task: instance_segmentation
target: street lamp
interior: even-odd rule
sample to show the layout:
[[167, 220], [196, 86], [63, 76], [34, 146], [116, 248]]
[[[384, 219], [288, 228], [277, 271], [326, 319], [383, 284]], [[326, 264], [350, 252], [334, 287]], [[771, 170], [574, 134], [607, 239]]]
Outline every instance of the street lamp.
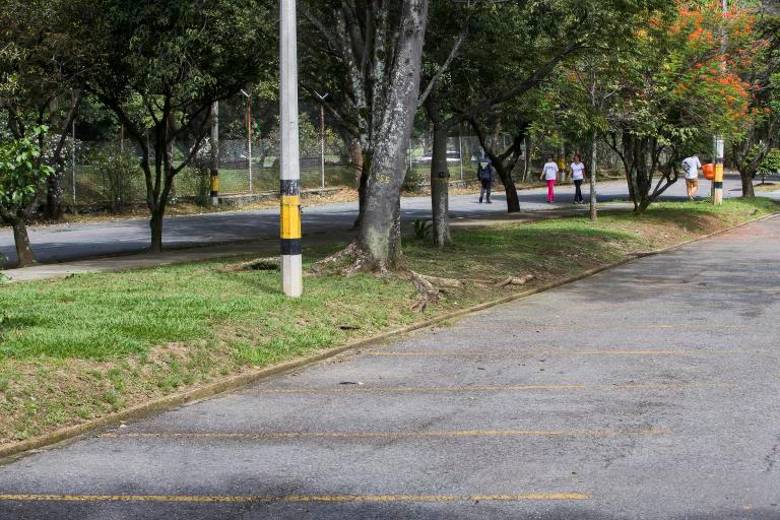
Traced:
[[253, 189], [252, 152], [252, 100], [251, 95], [241, 88], [241, 94], [247, 99], [246, 112], [246, 117], [247, 139], [248, 151], [249, 185], [249, 192], [253, 194]]
[[300, 187], [299, 133], [298, 122], [298, 78], [297, 53], [296, 0], [280, 0], [280, 128], [281, 132], [280, 155], [280, 196], [281, 200], [280, 227], [283, 290], [287, 296], [295, 298], [300, 297], [303, 291], [302, 266]]
[[324, 191], [325, 185], [325, 120], [324, 103], [330, 93], [320, 94], [314, 90], [315, 94], [320, 101], [321, 109], [321, 116], [320, 120], [321, 124], [321, 182], [321, 187]]

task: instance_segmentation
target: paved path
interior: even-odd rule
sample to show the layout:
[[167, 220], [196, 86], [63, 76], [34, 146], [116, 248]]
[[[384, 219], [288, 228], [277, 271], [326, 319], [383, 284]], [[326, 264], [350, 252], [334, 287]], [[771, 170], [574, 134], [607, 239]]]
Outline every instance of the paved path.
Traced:
[[780, 356], [777, 319], [780, 308], [780, 217], [663, 255], [648, 257], [589, 279], [467, 317], [451, 327], [428, 330], [210, 400], [188, 406], [0, 467], [0, 519], [35, 519], [350, 519], [383, 518], [460, 519], [780, 519]]
[[[147, 219], [129, 219], [117, 221], [86, 224], [44, 226], [31, 230], [31, 241], [38, 260], [44, 263], [70, 261], [76, 259], [143, 251], [149, 246], [149, 230]], [[167, 246], [182, 247], [212, 243], [261, 239], [275, 239], [278, 235], [278, 209], [239, 211], [167, 218], [164, 229], [164, 239]], [[303, 224], [305, 236], [348, 230], [357, 216], [357, 203], [341, 203], [304, 208]], [[506, 213], [505, 197], [502, 193], [495, 196], [495, 203], [491, 205], [478, 205], [474, 195], [460, 195], [451, 197], [451, 210], [453, 218], [490, 218]], [[402, 200], [403, 218], [407, 221], [430, 218], [430, 199], [426, 197], [409, 197]], [[542, 211], [552, 209], [545, 201], [545, 189], [520, 191], [521, 207], [526, 211]], [[599, 190], [602, 200], [627, 199], [625, 182], [617, 181], [602, 184]], [[0, 228], [0, 252], [11, 260], [15, 259], [12, 234], [8, 228]], [[559, 203], [552, 207], [571, 207], [572, 187], [559, 187]], [[684, 183], [677, 183], [669, 192], [667, 198], [683, 199]], [[728, 195], [739, 195], [739, 184], [737, 180], [728, 180], [727, 187]], [[708, 193], [709, 184], [705, 180], [702, 184], [702, 193]]]

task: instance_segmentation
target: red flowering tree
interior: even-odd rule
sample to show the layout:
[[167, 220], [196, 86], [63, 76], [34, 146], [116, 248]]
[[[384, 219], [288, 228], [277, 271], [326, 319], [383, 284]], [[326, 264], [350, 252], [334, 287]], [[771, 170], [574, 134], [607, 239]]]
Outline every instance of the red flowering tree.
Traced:
[[610, 130], [607, 141], [622, 160], [631, 198], [637, 212], [641, 212], [678, 180], [681, 158], [692, 152], [710, 152], [712, 135], [719, 134], [731, 138], [738, 137], [743, 130], [743, 122], [750, 110], [750, 85], [728, 67], [728, 58], [722, 36], [747, 30], [743, 24], [733, 23], [712, 5], [692, 5], [680, 2], [674, 10], [650, 13], [643, 19], [637, 19], [632, 52], [622, 63], [622, 82], [608, 113]]

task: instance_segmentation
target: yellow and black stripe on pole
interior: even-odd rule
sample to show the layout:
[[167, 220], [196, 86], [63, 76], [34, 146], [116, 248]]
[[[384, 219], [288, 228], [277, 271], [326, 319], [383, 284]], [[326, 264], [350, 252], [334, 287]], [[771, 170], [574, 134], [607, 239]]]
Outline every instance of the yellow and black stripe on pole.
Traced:
[[724, 141], [722, 137], [717, 136], [714, 139], [714, 157], [715, 173], [713, 183], [713, 205], [721, 205], [723, 200], [724, 168]]
[[298, 86], [296, 4], [296, 0], [280, 0], [280, 129], [281, 133], [280, 154], [280, 170], [281, 178], [280, 189], [281, 201], [280, 224], [282, 264], [282, 284], [285, 295], [295, 298], [302, 296], [303, 288], [301, 242], [302, 231], [301, 226], [299, 140], [298, 117]]

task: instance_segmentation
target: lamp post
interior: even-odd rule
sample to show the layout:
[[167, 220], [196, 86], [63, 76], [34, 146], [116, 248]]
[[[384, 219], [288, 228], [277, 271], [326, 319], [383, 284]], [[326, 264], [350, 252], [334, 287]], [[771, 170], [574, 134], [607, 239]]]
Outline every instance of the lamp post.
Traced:
[[246, 114], [247, 142], [248, 148], [248, 162], [249, 192], [253, 194], [253, 189], [252, 150], [252, 134], [253, 130], [252, 119], [252, 102], [251, 95], [242, 89], [241, 94], [247, 99]]
[[[725, 161], [725, 145], [724, 138], [720, 135], [716, 135], [713, 140], [715, 175], [712, 186], [712, 200], [714, 205], [721, 205], [723, 200], [724, 163]], [[726, 74], [726, 69], [725, 54], [727, 50], [728, 40], [725, 24], [722, 29], [721, 38], [721, 73]], [[724, 18], [728, 12], [728, 0], [722, 0], [722, 7]]]
[[295, 298], [300, 297], [303, 291], [302, 268], [300, 188], [299, 130], [298, 125], [298, 89], [296, 0], [280, 0], [280, 126], [281, 132], [280, 155], [280, 193], [281, 203], [280, 226], [283, 290], [287, 296]]
[[326, 140], [325, 131], [325, 118], [324, 103], [330, 93], [320, 94], [315, 91], [315, 94], [320, 101], [321, 115], [320, 121], [321, 141], [321, 188], [325, 189], [325, 138]]

